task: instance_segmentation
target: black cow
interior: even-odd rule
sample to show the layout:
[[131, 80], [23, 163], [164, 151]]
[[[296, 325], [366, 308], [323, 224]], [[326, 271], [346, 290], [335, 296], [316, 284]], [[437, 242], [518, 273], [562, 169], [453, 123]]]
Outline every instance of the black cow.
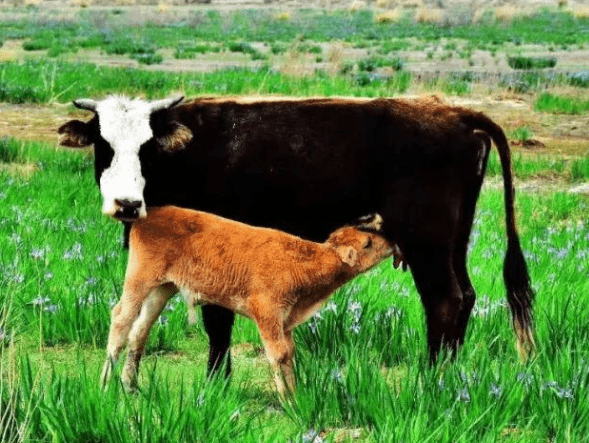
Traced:
[[[508, 245], [504, 266], [504, 278], [521, 356], [534, 348], [531, 313], [533, 294], [515, 225], [513, 183], [508, 145], [502, 129], [482, 113], [442, 103], [434, 99], [387, 99], [365, 100], [339, 99], [256, 99], [202, 98], [179, 104], [182, 98], [150, 102], [110, 96], [102, 101], [76, 100], [75, 106], [95, 112], [90, 122], [71, 121], [59, 128], [61, 145], [75, 147], [94, 145], [96, 178], [104, 198], [103, 212], [126, 222], [145, 216], [145, 207], [171, 204], [206, 211], [254, 225], [276, 228], [315, 241], [324, 241], [330, 232], [365, 213], [380, 213], [384, 220], [383, 231], [392, 243], [398, 244], [409, 265], [426, 312], [428, 347], [433, 361], [444, 344], [454, 350], [463, 342], [475, 295], [466, 267], [467, 246], [492, 140], [498, 148], [503, 172]], [[233, 313], [210, 305], [203, 308], [204, 324], [210, 339], [209, 371], [215, 371], [229, 350]]]

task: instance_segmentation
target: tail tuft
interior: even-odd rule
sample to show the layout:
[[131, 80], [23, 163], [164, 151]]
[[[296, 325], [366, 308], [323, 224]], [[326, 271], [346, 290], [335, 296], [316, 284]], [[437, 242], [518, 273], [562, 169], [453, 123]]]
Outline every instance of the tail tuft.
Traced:
[[512, 313], [513, 323], [517, 340], [517, 347], [521, 360], [525, 361], [529, 356], [535, 352], [535, 343], [532, 325], [533, 321], [532, 306], [534, 297], [534, 293], [530, 285], [530, 281], [528, 271], [518, 238], [515, 236], [510, 236], [504, 264], [504, 278], [506, 286], [508, 302]]

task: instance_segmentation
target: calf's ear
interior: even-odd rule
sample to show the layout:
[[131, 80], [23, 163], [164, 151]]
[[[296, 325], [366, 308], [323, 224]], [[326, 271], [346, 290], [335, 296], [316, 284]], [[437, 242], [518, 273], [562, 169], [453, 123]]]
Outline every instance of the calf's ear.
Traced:
[[165, 151], [172, 152], [182, 149], [192, 140], [193, 136], [192, 131], [187, 127], [177, 122], [172, 122], [167, 124], [162, 134], [156, 136], [157, 142], [162, 146]]
[[60, 134], [58, 143], [62, 146], [77, 148], [90, 146], [93, 142], [91, 138], [91, 132], [87, 123], [77, 120], [73, 120], [61, 126], [58, 130], [58, 134]]
[[343, 263], [345, 263], [352, 267], [356, 264], [357, 260], [357, 251], [353, 247], [349, 246], [344, 246], [337, 249], [338, 254]]

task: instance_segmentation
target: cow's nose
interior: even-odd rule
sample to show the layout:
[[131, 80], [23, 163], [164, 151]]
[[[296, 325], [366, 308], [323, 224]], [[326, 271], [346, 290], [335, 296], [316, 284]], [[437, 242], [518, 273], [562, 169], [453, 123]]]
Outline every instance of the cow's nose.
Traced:
[[139, 217], [139, 211], [142, 205], [142, 201], [138, 200], [120, 199], [115, 199], [115, 203], [117, 207], [117, 210], [115, 214], [115, 218], [125, 221], [133, 221]]

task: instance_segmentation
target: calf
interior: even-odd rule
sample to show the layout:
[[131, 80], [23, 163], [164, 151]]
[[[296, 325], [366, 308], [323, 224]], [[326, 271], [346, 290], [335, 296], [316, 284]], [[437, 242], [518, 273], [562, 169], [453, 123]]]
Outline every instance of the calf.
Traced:
[[274, 368], [277, 386], [281, 395], [294, 387], [291, 365], [293, 354], [292, 329], [310, 317], [336, 288], [395, 253], [397, 263], [400, 257], [398, 249], [378, 234], [383, 223], [379, 215], [363, 219], [360, 225], [343, 227], [331, 234], [325, 243], [315, 243], [274, 229], [254, 227], [207, 213], [169, 206], [149, 210], [147, 216], [134, 222], [130, 234], [130, 251], [123, 293], [120, 302], [114, 307], [102, 382], [108, 381], [113, 364], [129, 339], [129, 350], [122, 377], [125, 384], [132, 388], [136, 386], [139, 362], [151, 327], [168, 301], [177, 291], [181, 291], [190, 303], [214, 304], [252, 318], [258, 326], [268, 359]]

